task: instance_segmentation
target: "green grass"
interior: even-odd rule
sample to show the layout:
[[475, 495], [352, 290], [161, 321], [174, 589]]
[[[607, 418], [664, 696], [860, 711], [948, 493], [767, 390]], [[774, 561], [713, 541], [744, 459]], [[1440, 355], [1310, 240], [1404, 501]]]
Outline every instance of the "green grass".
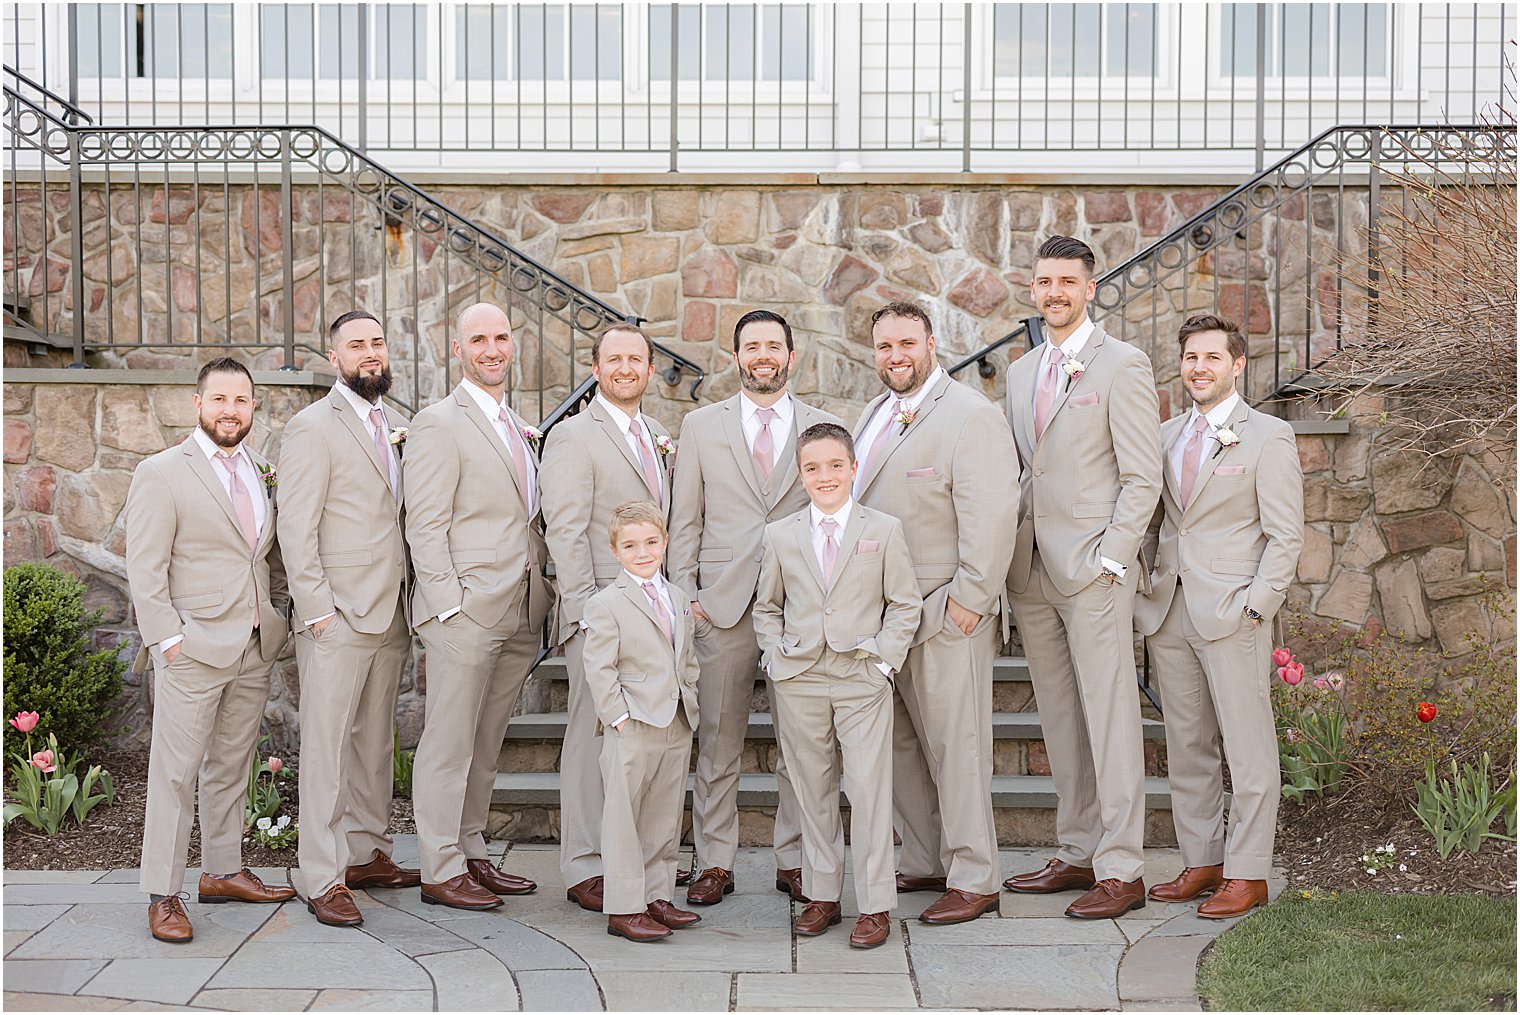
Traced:
[[1516, 989], [1516, 901], [1482, 896], [1426, 896], [1315, 892], [1310, 899], [1291, 891], [1220, 936], [1200, 968], [1197, 992], [1211, 1010], [1351, 1010], [1400, 1011], [1513, 1009]]

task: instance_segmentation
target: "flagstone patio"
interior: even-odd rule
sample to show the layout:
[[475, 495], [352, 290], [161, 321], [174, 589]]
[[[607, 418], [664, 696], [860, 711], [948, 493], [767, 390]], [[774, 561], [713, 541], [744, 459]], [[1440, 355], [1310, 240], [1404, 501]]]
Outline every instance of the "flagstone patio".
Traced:
[[[774, 889], [769, 850], [741, 850], [735, 895], [703, 913], [703, 923], [656, 945], [638, 945], [607, 935], [604, 920], [566, 902], [554, 846], [518, 846], [506, 851], [505, 869], [537, 879], [540, 890], [490, 913], [474, 914], [422, 904], [413, 889], [357, 893], [366, 922], [360, 930], [322, 927], [295, 901], [277, 907], [188, 903], [196, 940], [180, 946], [158, 943], [148, 936], [136, 870], [3, 873], [4, 1005], [7, 1010], [232, 1010], [691, 1011], [965, 1009], [1197, 1010], [1193, 973], [1202, 948], [1230, 924], [1197, 919], [1190, 906], [1152, 903], [1117, 920], [1082, 922], [1060, 915], [1073, 896], [1003, 896], [1000, 915], [941, 929], [911, 920], [935, 897], [930, 892], [903, 896], [888, 944], [863, 952], [847, 946], [854, 899], [847, 882], [844, 925], [817, 939], [791, 934], [792, 903]], [[1149, 850], [1146, 883], [1173, 878], [1183, 865], [1175, 849]], [[1042, 864], [1043, 850], [1005, 850], [1004, 871]], [[415, 837], [399, 837], [396, 859], [416, 860]], [[288, 869], [260, 869], [265, 881], [287, 883]]]

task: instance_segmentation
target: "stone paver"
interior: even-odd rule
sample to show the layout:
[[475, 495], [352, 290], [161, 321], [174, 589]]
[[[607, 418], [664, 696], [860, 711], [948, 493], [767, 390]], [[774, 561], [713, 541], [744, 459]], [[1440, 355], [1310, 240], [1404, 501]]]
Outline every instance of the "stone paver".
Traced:
[[[569, 1011], [1008, 1009], [1197, 1010], [1191, 991], [1198, 954], [1230, 924], [1199, 920], [1192, 905], [1155, 903], [1111, 921], [1072, 921], [1061, 914], [1078, 893], [1047, 896], [1002, 895], [998, 913], [955, 927], [928, 927], [914, 919], [936, 894], [903, 894], [886, 945], [866, 951], [849, 948], [848, 935], [857, 910], [848, 878], [843, 900], [845, 922], [822, 937], [797, 939], [789, 927], [800, 907], [774, 889], [774, 863], [769, 850], [743, 849], [736, 863], [737, 891], [720, 905], [700, 910], [703, 922], [657, 945], [641, 946], [607, 935], [604, 919], [566, 903], [556, 847], [491, 845], [507, 870], [538, 880], [541, 890], [484, 914], [423, 905], [414, 890], [357, 892], [366, 923], [359, 929], [320, 926], [299, 901], [279, 906], [186, 904], [196, 931], [192, 943], [172, 947], [150, 939], [135, 870], [4, 873], [5, 1008], [13, 1010], [346, 1010]], [[1146, 883], [1168, 880], [1183, 866], [1176, 850], [1155, 850], [1146, 864]], [[1001, 857], [1004, 872], [1037, 868], [1048, 855], [1042, 850], [1008, 850]], [[415, 836], [399, 836], [394, 856], [403, 864], [416, 861]], [[290, 883], [288, 869], [258, 870], [267, 883]]]

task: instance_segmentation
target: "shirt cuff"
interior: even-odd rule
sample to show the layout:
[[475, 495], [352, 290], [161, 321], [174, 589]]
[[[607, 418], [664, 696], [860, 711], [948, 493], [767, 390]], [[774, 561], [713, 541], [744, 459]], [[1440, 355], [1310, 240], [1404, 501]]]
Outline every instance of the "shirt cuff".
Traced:
[[336, 616], [335, 610], [326, 615], [310, 620], [303, 621], [308, 628], [325, 621], [330, 620]]
[[1126, 571], [1126, 567], [1108, 558], [1100, 556], [1100, 560], [1101, 564], [1113, 572], [1121, 578], [1125, 576]]
[[442, 622], [461, 612], [461, 607], [456, 607], [442, 613], [437, 616], [437, 619]]
[[879, 658], [875, 664], [882, 674], [889, 679], [892, 677], [893, 671], [891, 667]]
[[625, 712], [611, 724], [614, 729], [630, 718], [630, 713]]
[[180, 634], [163, 640], [157, 643], [157, 647], [161, 653], [166, 653], [169, 648], [181, 643], [184, 639], [184, 635]]

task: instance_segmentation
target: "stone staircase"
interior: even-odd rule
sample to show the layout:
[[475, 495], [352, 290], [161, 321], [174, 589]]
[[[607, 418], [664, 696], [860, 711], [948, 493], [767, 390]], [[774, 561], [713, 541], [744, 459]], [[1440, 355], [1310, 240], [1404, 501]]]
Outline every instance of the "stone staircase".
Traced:
[[[500, 752], [492, 806], [491, 835], [519, 842], [559, 841], [559, 760], [569, 698], [564, 658], [551, 656], [540, 664], [524, 688], [519, 714], [512, 719]], [[994, 665], [993, 704], [994, 771], [993, 798], [999, 841], [1002, 846], [1040, 846], [1055, 843], [1054, 816], [1056, 799], [1026, 660], [1002, 655]], [[777, 796], [773, 770], [778, 746], [769, 709], [768, 688], [758, 672], [740, 772], [740, 845], [769, 845]], [[1147, 803], [1146, 844], [1167, 845], [1175, 843], [1165, 765], [1165, 729], [1159, 717], [1137, 689], [1142, 708]]]

